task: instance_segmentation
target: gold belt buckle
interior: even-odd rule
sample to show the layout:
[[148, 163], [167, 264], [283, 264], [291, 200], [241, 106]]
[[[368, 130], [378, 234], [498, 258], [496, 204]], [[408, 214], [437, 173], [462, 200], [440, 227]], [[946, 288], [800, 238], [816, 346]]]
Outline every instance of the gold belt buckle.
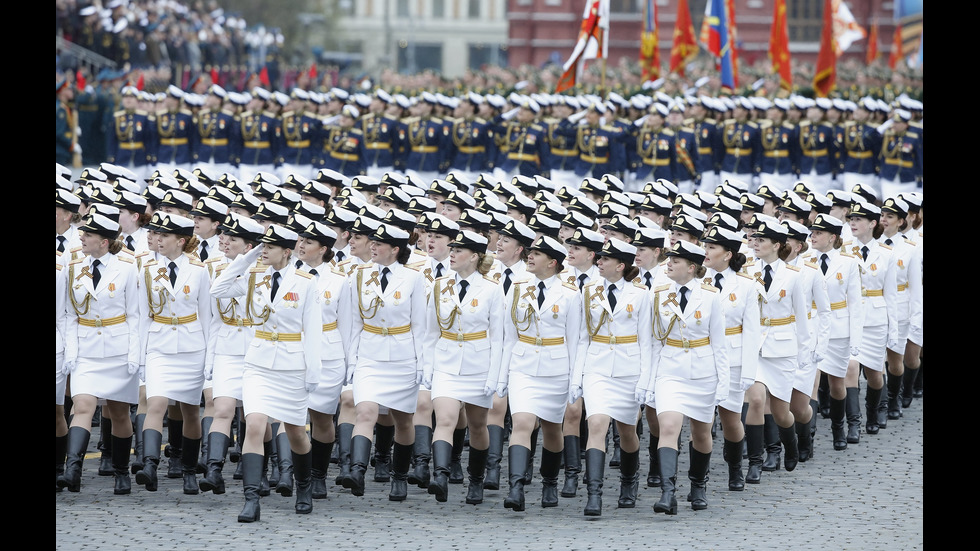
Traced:
[[241, 318], [237, 318], [236, 321], [236, 325], [240, 328], [244, 326], [244, 320]]
[[100, 328], [103, 327], [103, 322], [102, 320], [97, 318], [97, 319], [94, 320], [94, 325], [96, 328]]
[[771, 326], [770, 319], [771, 318], [763, 318], [762, 322], [764, 326]]
[[270, 340], [274, 341], [278, 341], [279, 340], [279, 336], [278, 332], [272, 332], [270, 336]]
[[682, 346], [685, 350], [689, 350], [690, 348], [690, 341], [687, 339], [682, 339]]
[[389, 334], [388, 328], [386, 327], [382, 327], [381, 330], [381, 335], [384, 336], [388, 336]]
[[462, 342], [464, 341], [464, 337], [463, 333], [457, 333], [457, 334], [456, 338], [457, 342]]
[[172, 316], [170, 321], [172, 326], [176, 326], [179, 325], [179, 318], [175, 315], [173, 316]]
[[541, 337], [536, 337], [535, 340], [535, 345], [539, 346], [543, 346], [543, 342]]
[[614, 336], [610, 336], [609, 343], [611, 345], [615, 345], [617, 344], [616, 337]]

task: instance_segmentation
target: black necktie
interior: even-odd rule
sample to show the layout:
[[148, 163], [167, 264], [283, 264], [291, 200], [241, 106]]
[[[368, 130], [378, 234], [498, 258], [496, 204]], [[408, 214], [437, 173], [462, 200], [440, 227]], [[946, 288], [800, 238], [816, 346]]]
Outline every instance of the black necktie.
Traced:
[[510, 277], [513, 272], [510, 268], [506, 268], [504, 272], [505, 276], [503, 287], [504, 295], [508, 292], [512, 282]]
[[438, 278], [442, 276], [443, 265], [441, 262], [436, 264], [436, 276], [434, 277]]
[[207, 260], [208, 256], [209, 256], [207, 250], [208, 245], [206, 241], [202, 241], [200, 254], [200, 258], [202, 261]]
[[390, 268], [386, 267], [382, 271], [382, 276], [380, 282], [382, 291], [385, 291], [388, 283], [387, 277], [390, 272]]
[[545, 285], [542, 280], [538, 285], [539, 290], [537, 300], [539, 308], [543, 307], [542, 306], [544, 301]]
[[648, 271], [645, 275], [644, 273], [645, 284], [648, 289], [652, 288], [652, 276], [651, 272]]
[[723, 274], [718, 272], [715, 276], [714, 281], [714, 285], [717, 289], [722, 290], [722, 286], [721, 282], [723, 278]]
[[101, 274], [98, 267], [102, 263], [98, 260], [94, 260], [92, 264], [93, 272], [92, 271], [93, 281], [93, 288], [97, 288], [101, 278]]
[[765, 290], [768, 291], [772, 282], [773, 277], [772, 276], [772, 268], [770, 264], [765, 267], [765, 274], [764, 278]]
[[315, 269], [311, 269], [309, 273], [312, 275], [317, 276], [318, 274], [317, 270], [314, 268]]
[[61, 235], [56, 236], [56, 237], [59, 242], [59, 244], [57, 247], [57, 251], [62, 252], [66, 251], [65, 250], [65, 245], [66, 237]]
[[870, 249], [866, 246], [863, 246], [861, 250], [863, 259], [864, 261], [865, 259], [866, 262], [869, 250]]
[[130, 235], [131, 236], [127, 236], [125, 241], [126, 243], [127, 248], [132, 251], [135, 251], [134, 240], [132, 236]]
[[680, 302], [680, 307], [682, 312], [684, 312], [688, 301], [685, 293], [689, 290], [684, 286], [682, 286], [678, 289], [681, 295]]
[[608, 300], [610, 305], [610, 309], [613, 311], [615, 310], [616, 302], [616, 298], [613, 292], [616, 288], [616, 284], [611, 284], [608, 289]]
[[345, 255], [344, 255], [343, 251], [337, 251], [336, 256], [338, 262], [343, 261]]
[[459, 298], [461, 302], [464, 298], [466, 294], [467, 288], [469, 284], [469, 282], [465, 280], [461, 280], [459, 282], [460, 289]]
[[176, 267], [177, 267], [175, 262], [170, 262], [169, 265], [170, 270], [169, 277], [172, 286], [175, 286], [177, 277], [176, 271]]
[[587, 278], [588, 277], [586, 273], [583, 273], [578, 276], [579, 285], [579, 289], [582, 290], [584, 286], [585, 282]]
[[829, 267], [828, 255], [824, 252], [821, 256], [821, 269], [823, 274], [826, 275], [827, 272]]
[[282, 275], [278, 272], [273, 272], [273, 281], [271, 289], [271, 299], [274, 300], [276, 295], [279, 288], [279, 282]]
[[891, 238], [887, 238], [884, 243], [889, 246], [892, 246], [893, 242]]

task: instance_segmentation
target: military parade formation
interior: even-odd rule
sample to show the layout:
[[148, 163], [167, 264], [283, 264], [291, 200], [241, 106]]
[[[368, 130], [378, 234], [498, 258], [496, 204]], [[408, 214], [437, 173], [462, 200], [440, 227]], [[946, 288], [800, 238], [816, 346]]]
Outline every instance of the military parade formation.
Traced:
[[[253, 88], [237, 93], [212, 83], [199, 93], [172, 86], [154, 95], [125, 84], [106, 131], [104, 163], [80, 165], [73, 86], [64, 79], [55, 85], [58, 98], [56, 184], [56, 491], [78, 492], [93, 421], [101, 422], [99, 474], [112, 477], [115, 495], [157, 491], [162, 478], [181, 479], [184, 494], [233, 491], [224, 462], [231, 460], [245, 500], [238, 522], [260, 521], [262, 496], [295, 497], [295, 513], [306, 514], [331, 491], [363, 496], [366, 480], [390, 484], [389, 500], [404, 501], [412, 484], [444, 503], [451, 484], [466, 484], [466, 504], [483, 504], [485, 490], [503, 490], [505, 508], [523, 512], [537, 461], [542, 508], [587, 493], [584, 516], [601, 516], [605, 468], [619, 468], [618, 508], [635, 508], [644, 464], [647, 486], [662, 491], [653, 511], [674, 516], [685, 496], [695, 512], [709, 507], [708, 470], [723, 463], [729, 492], [762, 483], [764, 471], [793, 471], [812, 457], [817, 415], [830, 419], [834, 451], [886, 433], [922, 395], [923, 108], [916, 99], [717, 96], [700, 93], [704, 80], [675, 97], [651, 88], [632, 94], [444, 93]], [[678, 491], [678, 455], [690, 456], [688, 496]], [[717, 435], [723, 436], [721, 461], [712, 453]]]

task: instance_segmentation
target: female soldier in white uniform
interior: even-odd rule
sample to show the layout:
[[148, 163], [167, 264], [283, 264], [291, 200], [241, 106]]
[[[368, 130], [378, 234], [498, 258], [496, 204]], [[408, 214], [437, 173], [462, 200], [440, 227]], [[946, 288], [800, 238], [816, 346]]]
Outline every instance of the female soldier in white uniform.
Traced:
[[542, 475], [549, 483], [542, 496], [543, 506], [557, 506], [557, 475], [563, 447], [562, 424], [566, 402], [570, 399], [569, 385], [581, 331], [582, 315], [582, 298], [577, 287], [560, 281], [558, 275], [568, 251], [551, 237], [541, 236], [532, 243], [528, 256], [527, 271], [531, 277], [523, 281], [515, 281], [508, 297], [510, 317], [505, 323], [503, 358], [497, 388], [498, 395], [505, 395], [509, 386], [513, 426], [508, 453], [510, 491], [504, 502], [504, 507], [519, 511], [524, 511], [524, 480], [530, 455], [530, 437], [536, 423], [540, 419], [544, 440], [543, 444]]
[[348, 375], [348, 382], [353, 382], [356, 419], [351, 442], [351, 465], [349, 474], [341, 481], [356, 497], [364, 494], [364, 473], [369, 461], [372, 435], [380, 407], [387, 407], [395, 422], [390, 501], [403, 501], [407, 496], [408, 473], [414, 435], [413, 416], [418, 400], [418, 387], [422, 377], [422, 334], [425, 328], [426, 302], [424, 276], [419, 272], [406, 266], [411, 253], [408, 243], [410, 233], [391, 225], [381, 223], [371, 237], [373, 263], [359, 266], [352, 277], [351, 294], [352, 309], [340, 316], [351, 315], [352, 323], [349, 363], [354, 368]]
[[881, 243], [891, 248], [895, 257], [897, 296], [896, 310], [898, 333], [898, 349], [887, 348], [886, 356], [888, 366], [887, 383], [887, 396], [882, 397], [883, 402], [887, 399], [887, 419], [884, 424], [880, 414], [882, 407], [879, 407], [879, 426], [884, 429], [888, 420], [896, 420], [902, 417], [902, 406], [900, 397], [904, 368], [904, 354], [908, 338], [910, 322], [910, 313], [909, 270], [914, 252], [917, 246], [904, 238], [902, 233], [909, 228], [908, 217], [909, 204], [899, 197], [889, 197], [882, 203], [880, 221], [884, 231], [878, 239]]
[[725, 335], [726, 318], [721, 295], [714, 286], [698, 284], [704, 273], [705, 250], [685, 241], [676, 241], [668, 252], [668, 276], [673, 283], [655, 287], [651, 295], [653, 314], [653, 343], [651, 367], [642, 377], [637, 387], [637, 396], [642, 390], [646, 403], [655, 395], [661, 436], [658, 457], [662, 482], [661, 498], [654, 506], [654, 511], [674, 515], [678, 511], [675, 495], [678, 451], [676, 447], [685, 415], [689, 418], [692, 439], [689, 443], [691, 492], [688, 498], [694, 510], [707, 509], [706, 488], [712, 444], [710, 433], [715, 407], [729, 395], [729, 368]]
[[128, 467], [133, 427], [129, 418], [129, 404], [138, 402], [139, 336], [139, 297], [135, 264], [129, 255], [118, 255], [124, 244], [118, 240], [119, 224], [104, 216], [93, 212], [81, 227], [82, 257], [71, 261], [66, 269], [68, 276], [67, 289], [70, 306], [67, 317], [64, 371], [71, 374], [71, 387], [74, 413], [67, 437], [67, 463], [64, 474], [57, 481], [57, 487], [79, 492], [82, 463], [89, 442], [91, 421], [99, 398], [105, 399], [105, 409], [112, 422], [111, 449], [116, 495], [132, 493]]
[[143, 289], [140, 294], [141, 342], [141, 371], [145, 373], [147, 408], [143, 431], [144, 467], [136, 473], [136, 481], [150, 491], [156, 491], [163, 418], [170, 400], [176, 401], [183, 415], [182, 436], [182, 469], [184, 493], [191, 495], [199, 493], [196, 471], [201, 439], [200, 403], [205, 377], [206, 350], [210, 328], [210, 278], [205, 264], [192, 256], [199, 240], [193, 234], [194, 223], [191, 219], [175, 214], [163, 214], [148, 226], [158, 234], [158, 259], [145, 261], [142, 266]]
[[606, 435], [612, 418], [619, 427], [621, 452], [620, 473], [621, 484], [618, 508], [635, 508], [638, 487], [639, 447], [636, 426], [641, 401], [635, 398], [640, 374], [650, 371], [652, 331], [647, 288], [639, 283], [631, 283], [639, 268], [633, 267], [637, 247], [610, 236], [598, 253], [598, 278], [583, 287], [583, 313], [586, 323], [582, 325], [570, 388], [571, 396], [583, 395], [588, 408], [589, 437], [586, 452], [586, 476], [588, 499], [584, 512], [585, 516], [600, 516], [602, 487], [606, 452]]
[[274, 224], [268, 227], [260, 240], [262, 245], [235, 259], [215, 281], [211, 296], [218, 298], [245, 296], [245, 311], [255, 328], [255, 335], [246, 354], [242, 383], [243, 404], [247, 429], [240, 460], [243, 464], [243, 489], [246, 500], [238, 522], [260, 521], [259, 488], [263, 469], [264, 440], [269, 418], [281, 420], [289, 441], [296, 484], [295, 513], [308, 515], [312, 510], [311, 447], [305, 430], [308, 396], [319, 383], [322, 323], [318, 296], [312, 274], [297, 269], [290, 257], [298, 239], [296, 232]]
[[465, 408], [468, 427], [470, 431], [469, 480], [466, 502], [470, 504], [482, 504], [484, 475], [489, 442], [486, 421], [496, 388], [503, 348], [504, 299], [499, 290], [499, 283], [485, 276], [492, 263], [492, 257], [485, 254], [488, 238], [464, 229], [451, 241], [450, 266], [454, 274], [435, 279], [428, 307], [423, 360], [423, 386], [430, 386], [436, 421], [432, 444], [434, 475], [427, 489], [440, 503], [447, 500], [454, 432], [456, 428], [461, 405]]

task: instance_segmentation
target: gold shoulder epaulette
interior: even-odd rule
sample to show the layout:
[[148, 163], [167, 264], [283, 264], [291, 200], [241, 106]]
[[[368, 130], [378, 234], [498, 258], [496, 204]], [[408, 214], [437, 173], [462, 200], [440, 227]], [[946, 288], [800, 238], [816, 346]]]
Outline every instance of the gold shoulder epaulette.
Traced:
[[56, 270], [60, 271], [63, 269], [63, 265], [60, 263], [56, 261]]
[[566, 281], [562, 281], [563, 288], [564, 287], [565, 287], [577, 292], [578, 292], [578, 287], [573, 284]]
[[759, 126], [756, 122], [752, 121], [747, 121], [746, 123], [749, 127], [754, 128], [758, 128]]
[[405, 265], [406, 268], [414, 271], [419, 272], [421, 267], [422, 266], [412, 265]]
[[420, 269], [422, 265], [426, 263], [426, 262], [427, 261], [423, 260], [422, 261], [418, 261], [414, 263], [405, 264], [405, 267], [410, 268], [416, 270], [416, 271]]
[[802, 127], [808, 126], [812, 123], [808, 120], [804, 119], [805, 120], [801, 120], [798, 124], [801, 128]]
[[714, 293], [718, 292], [718, 289], [712, 285], [705, 284], [701, 283], [701, 289], [707, 291]]
[[676, 134], [675, 133], [672, 129], [668, 128], [664, 128], [662, 132], [666, 135], [670, 136], [674, 136]]
[[189, 116], [193, 116], [193, 114], [190, 110], [185, 108], [181, 108], [180, 110], [179, 108], [179, 113], [184, 114]]
[[227, 257], [221, 256], [216, 256], [203, 261], [207, 264], [211, 264], [217, 262], [225, 261]]
[[716, 125], [718, 121], [716, 119], [710, 118], [705, 118], [702, 122], [714, 125]]
[[59, 257], [63, 255], [64, 254], [60, 251], [57, 251], [56, 249], [56, 257]]
[[806, 261], [805, 264], [805, 266], [810, 267], [808, 268], [818, 269], [818, 266], [816, 262], [812, 261]]
[[745, 272], [740, 271], [735, 274], [737, 275], [750, 280], [754, 280], [754, 278]]
[[81, 251], [82, 247], [80, 246], [79, 246], [72, 248], [69, 252], [73, 254]]
[[142, 262], [141, 265], [144, 269], [145, 268], [156, 265], [158, 261], [154, 258], [152, 258], [147, 261]]
[[428, 255], [426, 251], [418, 249], [414, 250], [416, 251], [412, 251], [417, 255], [427, 257]]
[[350, 129], [350, 133], [353, 134], [359, 135], [363, 135], [363, 131], [362, 130], [355, 127]]
[[786, 263], [786, 267], [791, 270], [797, 272], [801, 271], [799, 267], [787, 264]]
[[920, 135], [916, 132], [907, 131], [906, 134], [908, 136], [912, 138], [918, 138], [919, 136]]
[[892, 246], [887, 245], [882, 243], [880, 243], [879, 246], [887, 250], [892, 250]]
[[120, 109], [122, 110], [118, 110], [113, 113], [113, 118], [118, 117], [126, 114], [126, 110], [124, 109]]
[[671, 284], [664, 284], [653, 289], [654, 292], [659, 292], [664, 291], [670, 288]]
[[132, 264], [136, 261], [134, 258], [130, 256], [121, 256], [117, 255], [117, 259], [124, 262]]
[[257, 274], [266, 272], [267, 267], [263, 265], [257, 265], [249, 269], [249, 273], [253, 273]]
[[474, 120], [474, 122], [476, 122], [480, 124], [485, 124], [488, 122], [484, 119], [479, 117], [475, 117]]
[[348, 275], [346, 271], [345, 272], [342, 268], [336, 267], [332, 267], [331, 270], [334, 274], [344, 277]]
[[486, 275], [484, 275], [483, 278], [485, 280], [491, 282], [495, 284], [499, 284], [499, 279], [495, 279]]
[[637, 283], [641, 283], [641, 278], [639, 277], [637, 277], [632, 280], [632, 283], [636, 284]]
[[855, 258], [855, 256], [849, 253], [844, 251], [840, 251], [839, 254], [842, 256], [850, 258]]
[[786, 121], [784, 121], [781, 126], [784, 128], [791, 129], [795, 128], [794, 127], [794, 125]]
[[206, 267], [206, 265], [201, 261], [197, 258], [189, 258], [189, 264], [202, 267]]
[[637, 278], [632, 281], [632, 284], [636, 287], [645, 291], [647, 290], [646, 286], [640, 281], [640, 278]]
[[686, 125], [684, 126], [696, 124], [696, 121], [694, 121], [693, 117], [688, 117], [690, 118], [686, 118], [682, 121], [682, 125]]
[[767, 119], [764, 119], [758, 123], [760, 128], [765, 129], [766, 129], [772, 126], [772, 121]]
[[364, 263], [366, 264], [360, 264], [356, 266], [356, 269], [367, 269], [373, 267], [373, 264], [369, 263]]
[[84, 257], [80, 257], [70, 261], [68, 264], [71, 265], [77, 264], [82, 262], [83, 260], [84, 262]]
[[680, 129], [678, 130], [683, 131], [691, 133], [695, 133], [695, 129], [693, 127], [689, 126], [682, 126], [678, 128]]
[[532, 124], [529, 126], [534, 129], [539, 131], [543, 131], [546, 129], [540, 125], [536, 124]]
[[622, 131], [622, 129], [618, 127], [610, 125], [603, 125], [600, 127], [604, 130], [612, 132], [618, 132]]
[[303, 277], [307, 279], [312, 279], [313, 275], [308, 272], [304, 270], [298, 269], [295, 272], [297, 276]]

